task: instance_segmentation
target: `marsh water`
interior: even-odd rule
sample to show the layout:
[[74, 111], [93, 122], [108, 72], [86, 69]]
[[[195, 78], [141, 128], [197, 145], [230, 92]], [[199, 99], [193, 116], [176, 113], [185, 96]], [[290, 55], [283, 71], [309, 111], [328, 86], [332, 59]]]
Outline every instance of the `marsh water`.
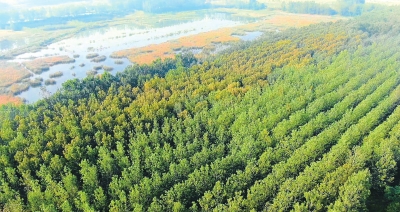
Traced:
[[[32, 76], [31, 79], [40, 78], [44, 80], [49, 79], [50, 75], [60, 71], [64, 73], [62, 76], [54, 79], [57, 84], [45, 86], [47, 93], [54, 93], [61, 87], [63, 82], [75, 78], [83, 79], [87, 76], [87, 72], [94, 69], [94, 67], [103, 65], [113, 68], [112, 74], [122, 71], [128, 66], [133, 64], [127, 59], [114, 59], [109, 56], [114, 52], [125, 49], [142, 47], [154, 44], [158, 44], [183, 37], [219, 29], [219, 28], [236, 26], [244, 23], [243, 21], [230, 19], [227, 15], [215, 15], [211, 16], [207, 16], [199, 20], [162, 27], [145, 29], [140, 29], [127, 25], [116, 27], [103, 28], [82, 32], [71, 38], [54, 43], [35, 53], [26, 53], [18, 56], [11, 62], [23, 62], [38, 58], [54, 56], [68, 56], [75, 59], [75, 63], [57, 65], [50, 67], [50, 70], [43, 73]], [[43, 88], [40, 87], [32, 88], [18, 95], [28, 103], [32, 103], [44, 97], [43, 92]], [[105, 56], [106, 60], [98, 63], [86, 58], [89, 53], [95, 53], [101, 56]], [[243, 40], [252, 40], [263, 34], [260, 32], [252, 32], [242, 36], [238, 36]], [[103, 73], [103, 70], [98, 70], [99, 74]]]

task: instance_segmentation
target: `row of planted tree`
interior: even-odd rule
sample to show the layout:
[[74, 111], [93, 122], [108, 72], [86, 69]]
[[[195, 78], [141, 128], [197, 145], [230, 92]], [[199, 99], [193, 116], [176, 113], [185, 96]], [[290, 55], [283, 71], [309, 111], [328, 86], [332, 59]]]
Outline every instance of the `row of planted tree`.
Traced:
[[367, 14], [353, 20], [325, 23], [268, 35], [254, 42], [240, 44], [212, 58], [199, 60], [189, 53], [148, 65], [131, 67], [115, 76], [109, 74], [65, 83], [62, 89], [54, 95], [33, 105], [3, 106], [0, 112], [0, 207], [6, 211], [277, 211], [336, 211], [387, 210], [398, 211], [400, 202], [397, 165], [400, 159], [400, 85], [400, 55], [395, 47], [400, 44], [399, 27], [395, 24], [399, 19], [399, 10], [395, 8]]

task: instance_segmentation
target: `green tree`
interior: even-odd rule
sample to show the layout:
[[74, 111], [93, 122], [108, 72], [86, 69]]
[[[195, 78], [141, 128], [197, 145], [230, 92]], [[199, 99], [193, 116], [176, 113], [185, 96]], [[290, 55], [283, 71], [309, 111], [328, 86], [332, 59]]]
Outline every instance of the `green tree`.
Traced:
[[338, 200], [330, 207], [329, 211], [357, 211], [366, 210], [366, 201], [370, 194], [369, 190], [371, 185], [370, 182], [370, 174], [368, 170], [363, 170], [351, 176], [349, 179], [340, 189]]

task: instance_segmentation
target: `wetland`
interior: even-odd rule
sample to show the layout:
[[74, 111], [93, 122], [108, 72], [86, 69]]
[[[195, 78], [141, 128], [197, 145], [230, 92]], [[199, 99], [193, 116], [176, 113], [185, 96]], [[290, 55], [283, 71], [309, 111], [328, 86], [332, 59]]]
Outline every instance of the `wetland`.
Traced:
[[[107, 21], [88, 23], [83, 23], [76, 21], [68, 22], [65, 27], [46, 26], [34, 29], [27, 28], [22, 31], [16, 31], [2, 30], [0, 36], [2, 40], [0, 47], [1, 61], [0, 72], [13, 73], [7, 77], [0, 77], [0, 96], [10, 96], [2, 99], [13, 99], [18, 98], [26, 103], [33, 103], [49, 94], [56, 92], [65, 81], [76, 78], [82, 79], [88, 76], [100, 75], [106, 71], [115, 74], [132, 65], [150, 63], [158, 58], [164, 59], [173, 57], [177, 54], [188, 51], [201, 57], [216, 53], [236, 42], [253, 40], [259, 37], [264, 33], [276, 33], [287, 27], [292, 27], [291, 22], [286, 26], [279, 26], [267, 22], [286, 14], [282, 12], [266, 10], [245, 12], [235, 9], [209, 9], [195, 11], [161, 14], [151, 14], [140, 12]], [[315, 23], [323, 21], [335, 21], [333, 17], [315, 17], [313, 22], [307, 24]]]

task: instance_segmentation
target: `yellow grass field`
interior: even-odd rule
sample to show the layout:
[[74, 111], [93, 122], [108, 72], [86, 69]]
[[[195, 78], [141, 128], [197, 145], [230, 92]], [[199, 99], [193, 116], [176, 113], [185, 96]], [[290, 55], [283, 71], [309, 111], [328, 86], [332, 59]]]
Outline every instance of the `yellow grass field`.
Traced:
[[16, 63], [0, 62], [0, 87], [7, 87], [13, 84], [14, 83], [18, 82], [27, 77], [31, 76], [30, 72], [20, 65], [21, 64]]

